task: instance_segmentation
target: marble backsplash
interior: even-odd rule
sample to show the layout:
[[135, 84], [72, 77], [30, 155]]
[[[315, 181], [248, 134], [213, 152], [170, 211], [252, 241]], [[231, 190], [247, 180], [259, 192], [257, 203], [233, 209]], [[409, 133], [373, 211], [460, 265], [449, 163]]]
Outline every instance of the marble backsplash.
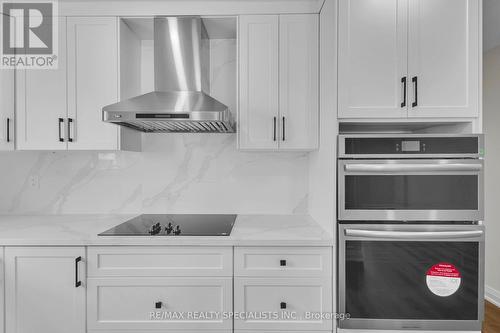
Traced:
[[232, 134], [148, 134], [143, 137], [143, 153], [123, 152], [10, 152], [0, 153], [0, 214], [55, 214], [88, 213], [205, 213], [276, 214], [307, 214], [308, 188], [308, 155], [304, 153], [259, 153], [241, 152], [236, 149], [236, 136]]

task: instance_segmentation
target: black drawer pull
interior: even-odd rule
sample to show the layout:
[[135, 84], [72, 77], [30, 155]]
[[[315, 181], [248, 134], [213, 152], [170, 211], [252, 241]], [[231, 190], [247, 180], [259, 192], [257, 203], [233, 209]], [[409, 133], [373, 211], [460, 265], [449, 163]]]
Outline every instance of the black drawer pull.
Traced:
[[161, 309], [162, 307], [162, 303], [160, 300], [159, 302], [155, 302], [155, 308], [157, 309]]
[[280, 260], [280, 266], [283, 266], [281, 267], [286, 266], [287, 266], [287, 261], [285, 260]]
[[280, 305], [280, 309], [286, 309], [287, 307], [287, 306], [286, 302], [281, 302]]
[[79, 276], [78, 263], [82, 261], [82, 257], [80, 256], [75, 259], [75, 286], [76, 288], [80, 287], [82, 283], [79, 279]]

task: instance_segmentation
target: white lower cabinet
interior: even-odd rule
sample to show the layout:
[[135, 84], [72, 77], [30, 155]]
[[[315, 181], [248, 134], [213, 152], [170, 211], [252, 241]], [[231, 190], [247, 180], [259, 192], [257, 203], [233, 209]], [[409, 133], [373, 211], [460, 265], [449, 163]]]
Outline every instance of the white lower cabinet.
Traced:
[[219, 332], [272, 333], [286, 332], [307, 333], [333, 331], [333, 321], [317, 314], [331, 314], [333, 310], [332, 277], [332, 247], [238, 247], [150, 246], [92, 246], [83, 247], [0, 247], [0, 333], [120, 333], [168, 332], [177, 333]]
[[[87, 321], [89, 329], [115, 329], [160, 330], [170, 329], [229, 330], [233, 327], [231, 320], [224, 320], [222, 316], [216, 317], [214, 313], [230, 312], [232, 308], [232, 278], [171, 278], [167, 277], [157, 278], [88, 278], [88, 301]], [[203, 315], [213, 313], [214, 315]]]
[[[247, 318], [236, 319], [234, 325], [236, 329], [261, 329], [293, 331], [298, 330], [332, 330], [332, 320], [315, 319], [314, 314], [332, 313], [332, 298], [331, 279], [327, 278], [235, 278], [235, 313], [245, 313]], [[260, 315], [266, 313], [271, 314], [266, 319]]]
[[331, 331], [333, 327], [332, 313], [333, 309], [332, 278], [332, 247], [235, 247], [234, 282], [234, 312], [245, 314], [234, 319], [235, 330], [240, 330], [260, 332], [297, 332]]
[[295, 277], [330, 277], [332, 274], [332, 248], [328, 247], [308, 247], [304, 248], [296, 247], [236, 247], [234, 253], [235, 261], [234, 266], [235, 276], [242, 277], [282, 277], [286, 278]]
[[231, 277], [233, 269], [232, 248], [228, 247], [177, 246], [147, 247], [106, 246], [102, 247], [88, 247], [88, 277], [98, 277], [141, 276], [145, 277], [166, 276], [172, 277], [179, 276], [206, 276], [210, 277], [221, 276]]
[[85, 249], [81, 247], [6, 247], [5, 255], [5, 333], [85, 333]]
[[212, 330], [216, 332], [231, 332], [233, 325], [232, 319], [222, 315], [233, 311], [233, 248], [228, 247], [167, 246], [161, 247], [109, 246], [105, 247], [88, 247], [89, 271], [87, 301], [87, 327], [90, 332], [123, 332], [165, 331], [174, 332], [178, 330], [185, 333]]

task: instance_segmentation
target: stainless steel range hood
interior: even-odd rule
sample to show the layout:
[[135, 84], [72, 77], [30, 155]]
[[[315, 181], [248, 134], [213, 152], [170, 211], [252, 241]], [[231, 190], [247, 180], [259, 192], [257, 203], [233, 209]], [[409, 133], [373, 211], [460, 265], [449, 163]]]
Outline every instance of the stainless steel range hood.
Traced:
[[208, 51], [202, 49], [202, 37], [206, 37], [206, 31], [200, 17], [180, 16], [182, 17], [154, 17], [154, 49], [155, 91], [103, 107], [103, 120], [145, 132], [216, 132], [229, 133], [234, 132], [234, 123], [228, 107], [202, 91], [203, 78], [202, 64], [207, 64]]

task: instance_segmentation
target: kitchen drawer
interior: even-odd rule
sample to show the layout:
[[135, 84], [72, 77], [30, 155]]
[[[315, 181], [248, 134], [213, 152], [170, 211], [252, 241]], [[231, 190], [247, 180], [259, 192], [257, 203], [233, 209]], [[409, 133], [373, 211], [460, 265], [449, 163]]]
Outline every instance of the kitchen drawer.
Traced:
[[[89, 330], [86, 332], [91, 333], [125, 333], [123, 332], [130, 333], [154, 333], [158, 332], [161, 333], [165, 333], [165, 331], [161, 330], [160, 331], [156, 330], [149, 330], [145, 332], [144, 330], [125, 330], [127, 331], [121, 330]], [[207, 332], [206, 330], [168, 330], [168, 333], [200, 333]], [[233, 333], [233, 331], [231, 330], [216, 330], [210, 332], [217, 333]], [[272, 332], [261, 332], [261, 331], [257, 333], [281, 333], [276, 331]], [[307, 331], [309, 332], [294, 332], [297, 333], [320, 333], [318, 332], [313, 332]], [[253, 332], [244, 331], [246, 332], [241, 332], [244, 333], [251, 333]], [[282, 332], [285, 333], [287, 332]]]
[[[235, 278], [234, 287], [234, 308], [236, 313], [254, 314], [267, 313], [272, 314], [273, 318], [268, 319], [258, 318], [237, 318], [234, 323], [235, 329], [250, 330], [282, 330], [286, 331], [327, 330], [332, 330], [334, 322], [330, 319], [306, 319], [307, 313], [325, 313], [331, 316], [332, 308], [332, 278]], [[281, 309], [282, 303], [286, 304], [286, 309]], [[286, 317], [286, 315], [295, 315], [295, 317]]]
[[[142, 278], [138, 277], [130, 278], [111, 278], [91, 278], [87, 280], [88, 285], [87, 304], [87, 326], [89, 330], [168, 330], [172, 329], [189, 330], [230, 330], [232, 326], [232, 320], [225, 320], [221, 317], [203, 318], [195, 318], [189, 317], [189, 313], [219, 313], [232, 311], [232, 278], [157, 278]], [[151, 320], [151, 315], [157, 311], [161, 316]], [[161, 302], [161, 309], [156, 308], [156, 302]], [[184, 314], [184, 318], [176, 317], [175, 314]], [[170, 318], [162, 314], [171, 314]]]
[[232, 276], [232, 247], [128, 247], [110, 246], [108, 247], [88, 247], [88, 273], [90, 277], [119, 276], [227, 276]]
[[[161, 330], [160, 331], [156, 330], [149, 330], [145, 332], [144, 330], [125, 330], [127, 331], [121, 330], [89, 330], [86, 332], [91, 333], [125, 333], [123, 332], [130, 333], [165, 333], [165, 331]], [[168, 333], [200, 333], [207, 332], [206, 330], [168, 330]], [[233, 331], [231, 330], [216, 330], [210, 332], [217, 333], [233, 333]], [[273, 332], [257, 332], [260, 333], [281, 333], [276, 331], [275, 331]], [[308, 331], [310, 332], [294, 332], [297, 333], [320, 333], [318, 332], [312, 332]], [[246, 332], [241, 332], [244, 333], [251, 333], [253, 332], [244, 331]]]
[[[234, 333], [287, 333], [290, 331], [278, 330], [271, 330], [273, 331], [267, 330], [235, 330]], [[302, 331], [292, 331], [295, 333], [325, 333], [325, 331], [313, 331], [309, 330], [305, 331], [301, 330]], [[106, 332], [97, 332], [100, 333], [108, 333]], [[183, 333], [187, 333], [189, 332], [185, 332]]]
[[276, 277], [300, 277], [331, 276], [332, 272], [332, 247], [235, 247], [235, 276]]

